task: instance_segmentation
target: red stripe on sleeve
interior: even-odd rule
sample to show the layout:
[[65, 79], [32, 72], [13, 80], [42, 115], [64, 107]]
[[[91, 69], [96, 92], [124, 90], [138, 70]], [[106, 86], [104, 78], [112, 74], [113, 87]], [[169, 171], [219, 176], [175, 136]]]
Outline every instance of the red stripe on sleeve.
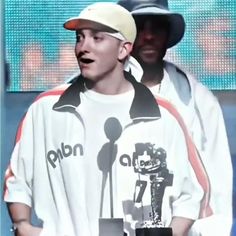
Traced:
[[206, 217], [211, 215], [214, 213], [213, 212], [209, 204], [210, 198], [210, 182], [205, 168], [198, 151], [190, 135], [183, 119], [180, 114], [174, 106], [168, 101], [162, 98], [158, 97], [156, 97], [157, 103], [164, 108], [171, 114], [175, 117], [183, 131], [185, 138], [186, 141], [188, 154], [188, 158], [193, 169], [195, 173], [196, 177], [204, 192], [204, 194], [203, 198], [201, 202], [200, 218]]
[[[65, 90], [65, 88], [62, 89], [52, 90], [47, 91], [42, 93], [37, 96], [33, 103], [41, 99], [42, 98], [49, 96], [58, 96], [62, 94]], [[18, 127], [16, 135], [15, 142], [16, 143], [20, 140], [22, 132], [22, 126], [25, 118], [25, 114], [21, 121]]]
[[[44, 97], [51, 96], [58, 96], [62, 94], [65, 90], [67, 87], [58, 88], [60, 87], [53, 89], [42, 93], [37, 96], [33, 103]], [[7, 189], [7, 181], [9, 178], [14, 176], [14, 173], [13, 173], [10, 165], [9, 165], [6, 171], [5, 178], [4, 178], [3, 195], [4, 196], [6, 195], [8, 190]], [[20, 122], [18, 127], [15, 139], [15, 146], [17, 142], [18, 143], [21, 137], [22, 133], [22, 128], [25, 118], [26, 115], [24, 115], [24, 116]]]

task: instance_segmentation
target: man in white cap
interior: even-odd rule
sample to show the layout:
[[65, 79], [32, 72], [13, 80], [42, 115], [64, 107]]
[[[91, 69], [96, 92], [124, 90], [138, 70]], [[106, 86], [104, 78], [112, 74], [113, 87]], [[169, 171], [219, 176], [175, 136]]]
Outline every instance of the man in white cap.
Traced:
[[[134, 20], [130, 12], [115, 3], [95, 3], [84, 9], [78, 17], [72, 18], [65, 22], [64, 27], [76, 32], [75, 54], [77, 58], [81, 73], [72, 84], [64, 84], [51, 90], [41, 94], [29, 108], [19, 127], [9, 167], [6, 172], [5, 183], [4, 199], [8, 204], [9, 211], [13, 224], [12, 230], [18, 236], [99, 236], [99, 218], [124, 218], [124, 231], [131, 236], [135, 236], [135, 228], [143, 226], [150, 218], [152, 210], [161, 205], [151, 207], [151, 200], [163, 204], [162, 215], [162, 224], [173, 228], [173, 235], [180, 236], [185, 235], [198, 215], [203, 192], [188, 161], [196, 155], [193, 150], [177, 120], [166, 109], [158, 106], [154, 97], [148, 88], [134, 79], [128, 72], [124, 72], [124, 65], [131, 51], [136, 35], [136, 28]], [[152, 192], [165, 191], [163, 199], [156, 199], [150, 190], [151, 180], [155, 179], [167, 185], [165, 189], [152, 189]], [[41, 227], [32, 225], [30, 217], [32, 208], [42, 223]], [[168, 181], [162, 176], [157, 177], [161, 173], [174, 178]], [[157, 183], [153, 188], [159, 188]]]
[[204, 86], [190, 75], [174, 64], [163, 59], [167, 50], [180, 42], [183, 37], [185, 29], [185, 22], [182, 15], [169, 10], [167, 0], [121, 0], [117, 3], [131, 11], [135, 19], [137, 28], [137, 36], [132, 54], [140, 64], [143, 70], [143, 76], [141, 81], [150, 88], [154, 95], [164, 98], [173, 104], [184, 119], [186, 125], [195, 143], [204, 165], [202, 174], [197, 173], [207, 178], [208, 185], [201, 183], [207, 198], [201, 208], [200, 219], [196, 221], [192, 229], [192, 235], [202, 235], [207, 236], [211, 235], [218, 236], [224, 235], [229, 236], [232, 222], [232, 167], [230, 154], [222, 112], [219, 103], [213, 94]]

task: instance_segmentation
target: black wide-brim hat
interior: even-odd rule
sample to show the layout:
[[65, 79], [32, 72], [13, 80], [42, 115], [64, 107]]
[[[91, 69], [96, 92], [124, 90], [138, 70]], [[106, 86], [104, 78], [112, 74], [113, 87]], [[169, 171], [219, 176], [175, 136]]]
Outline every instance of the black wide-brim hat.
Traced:
[[180, 13], [171, 12], [168, 7], [168, 1], [166, 0], [121, 0], [117, 2], [119, 3], [118, 4], [124, 7], [132, 13], [132, 14], [135, 18], [139, 16], [146, 15], [164, 16], [167, 17], [170, 26], [169, 37], [167, 45], [168, 48], [170, 48], [177, 44], [179, 42], [180, 42], [184, 35], [185, 29], [185, 22], [183, 17]]

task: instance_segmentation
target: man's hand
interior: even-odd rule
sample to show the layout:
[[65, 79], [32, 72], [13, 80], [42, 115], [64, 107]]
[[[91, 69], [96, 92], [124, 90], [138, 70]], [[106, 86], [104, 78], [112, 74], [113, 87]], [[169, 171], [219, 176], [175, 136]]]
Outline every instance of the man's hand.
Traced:
[[42, 231], [42, 228], [37, 227], [33, 226], [30, 222], [31, 218], [31, 207], [25, 204], [21, 203], [9, 203], [7, 204], [9, 212], [9, 213], [15, 229], [14, 230], [15, 236], [39, 236], [41, 231]]
[[16, 231], [15, 236], [39, 236], [41, 231], [42, 231], [42, 228], [37, 227], [33, 226], [28, 222], [27, 221], [24, 221], [14, 224], [16, 227]]
[[194, 221], [193, 220], [181, 217], [173, 217], [172, 221], [171, 222], [170, 227], [171, 227], [173, 232], [173, 236], [187, 236], [190, 229]]

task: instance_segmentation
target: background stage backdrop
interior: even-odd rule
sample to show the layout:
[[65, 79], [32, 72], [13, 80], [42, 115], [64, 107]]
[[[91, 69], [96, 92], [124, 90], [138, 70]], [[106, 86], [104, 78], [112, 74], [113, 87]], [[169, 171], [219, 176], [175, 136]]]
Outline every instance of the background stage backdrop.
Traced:
[[[9, 87], [9, 91], [32, 91], [45, 90], [66, 80], [70, 76], [77, 72], [77, 65], [73, 52], [75, 40], [75, 36], [74, 32], [65, 30], [62, 26], [67, 18], [78, 15], [82, 8], [94, 1], [90, 0], [20, 0], [5, 0], [6, 58], [10, 65], [11, 77], [11, 83]], [[187, 69], [212, 90], [225, 90], [236, 89], [235, 69], [236, 47], [236, 1], [228, 0], [169, 0], [169, 4], [171, 9], [183, 14], [186, 22], [186, 31], [185, 36], [180, 44], [170, 50], [167, 57], [173, 60]]]
[[[10, 81], [5, 94], [6, 121], [4, 140], [4, 154], [2, 159], [1, 180], [2, 186], [4, 171], [8, 163], [14, 142], [14, 138], [17, 125], [27, 108], [37, 94], [58, 84], [63, 83], [75, 74], [79, 73], [73, 50], [74, 50], [75, 36], [74, 32], [64, 30], [62, 26], [65, 20], [78, 14], [86, 6], [95, 1], [90, 0], [5, 0], [5, 33], [6, 61], [8, 65]], [[236, 53], [236, 1], [228, 0], [169, 0], [169, 7], [174, 11], [182, 13], [186, 22], [186, 30], [184, 38], [179, 44], [168, 51], [167, 58], [175, 62], [193, 74], [199, 80], [214, 92], [219, 99], [223, 109], [234, 167], [236, 171]], [[9, 228], [10, 222], [4, 203], [1, 201], [1, 236], [10, 236]], [[234, 209], [236, 200], [236, 186], [234, 192]], [[236, 219], [235, 209], [233, 215]], [[236, 232], [231, 233], [236, 236]]]

